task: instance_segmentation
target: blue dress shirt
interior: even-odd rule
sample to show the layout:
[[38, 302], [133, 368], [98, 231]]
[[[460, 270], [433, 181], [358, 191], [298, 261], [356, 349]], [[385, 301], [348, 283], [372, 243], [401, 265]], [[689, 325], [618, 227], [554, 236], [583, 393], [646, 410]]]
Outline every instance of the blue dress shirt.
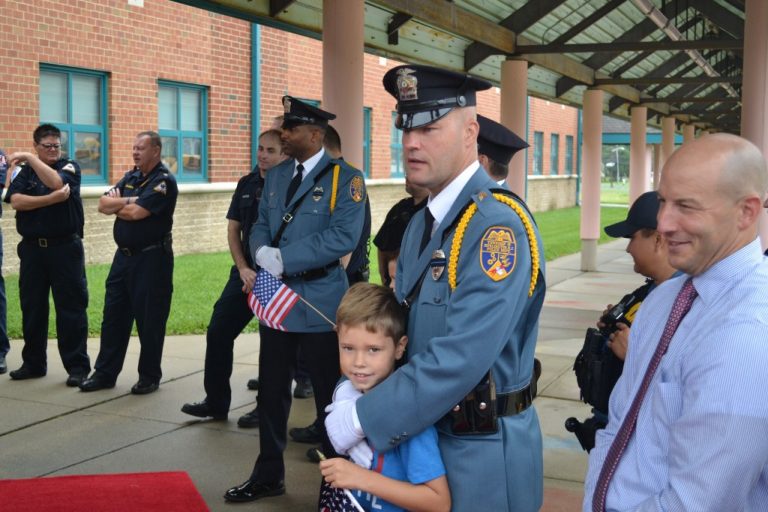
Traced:
[[[693, 283], [699, 295], [678, 328], [644, 399], [635, 432], [622, 457], [609, 487], [606, 504], [606, 511], [738, 511], [751, 512], [768, 510], [768, 401], [764, 391], [768, 381], [768, 266], [757, 239], [694, 278]], [[583, 509], [590, 512], [597, 479], [609, 448], [636, 393], [661, 334], [675, 298], [687, 275], [663, 282], [644, 302], [630, 331], [630, 347], [623, 374], [611, 395], [609, 425], [597, 433], [596, 446], [590, 454]]]

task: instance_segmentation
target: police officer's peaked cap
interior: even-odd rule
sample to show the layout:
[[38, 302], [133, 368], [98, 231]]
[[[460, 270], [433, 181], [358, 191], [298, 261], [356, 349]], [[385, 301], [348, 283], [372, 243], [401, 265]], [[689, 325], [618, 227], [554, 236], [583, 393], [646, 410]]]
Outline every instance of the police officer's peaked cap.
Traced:
[[626, 220], [604, 227], [605, 233], [614, 238], [629, 238], [633, 236], [635, 232], [641, 229], [657, 229], [657, 217], [660, 205], [657, 192], [651, 191], [639, 196], [632, 205], [628, 213]]
[[282, 101], [284, 111], [282, 127], [287, 128], [305, 124], [316, 125], [323, 127], [327, 126], [329, 120], [335, 119], [336, 115], [313, 106], [290, 96], [283, 96]]
[[530, 145], [513, 132], [504, 126], [496, 122], [481, 115], [477, 115], [477, 119], [480, 127], [478, 138], [478, 152], [503, 165], [507, 165], [514, 154]]
[[454, 108], [472, 106], [476, 105], [476, 91], [489, 89], [492, 85], [488, 81], [465, 74], [423, 65], [403, 65], [390, 69], [383, 78], [383, 84], [386, 90], [398, 100], [397, 109], [396, 127], [402, 129], [411, 129], [427, 125], [445, 116]]

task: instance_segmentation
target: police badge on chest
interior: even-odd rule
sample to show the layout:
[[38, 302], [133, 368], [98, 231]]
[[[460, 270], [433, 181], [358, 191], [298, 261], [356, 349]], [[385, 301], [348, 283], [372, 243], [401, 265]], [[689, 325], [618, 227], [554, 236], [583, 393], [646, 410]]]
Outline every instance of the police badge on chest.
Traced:
[[446, 266], [446, 255], [442, 249], [438, 249], [433, 252], [429, 265], [431, 274], [434, 281], [439, 280], [443, 273]]

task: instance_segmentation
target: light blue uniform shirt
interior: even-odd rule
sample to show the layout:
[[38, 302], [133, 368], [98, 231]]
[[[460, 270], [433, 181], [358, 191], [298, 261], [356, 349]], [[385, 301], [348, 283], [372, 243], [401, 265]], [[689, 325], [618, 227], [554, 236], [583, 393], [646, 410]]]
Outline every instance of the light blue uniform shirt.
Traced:
[[[751, 512], [768, 510], [768, 397], [765, 390], [768, 385], [768, 265], [757, 240], [717, 263], [692, 281], [699, 295], [677, 330], [643, 401], [635, 431], [621, 459], [608, 490], [606, 511], [738, 511]], [[598, 431], [596, 445], [590, 455], [583, 510], [591, 512], [593, 494], [605, 457], [639, 387], [660, 338], [674, 301], [687, 276], [683, 276], [662, 283], [644, 302], [630, 332], [630, 350], [620, 379], [611, 395], [609, 424], [605, 430]]]

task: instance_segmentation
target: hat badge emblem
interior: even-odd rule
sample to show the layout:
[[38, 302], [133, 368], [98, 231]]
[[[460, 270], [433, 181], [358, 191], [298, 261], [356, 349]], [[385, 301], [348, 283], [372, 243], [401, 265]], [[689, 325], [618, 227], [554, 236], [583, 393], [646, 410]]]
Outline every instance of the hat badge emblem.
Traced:
[[398, 77], [396, 82], [397, 84], [399, 100], [402, 101], [414, 100], [418, 99], [418, 79], [412, 74], [416, 72], [414, 69], [407, 68], [403, 68], [397, 71]]
[[288, 98], [284, 98], [283, 102], [284, 112], [285, 113], [290, 113], [291, 111], [291, 100]]

